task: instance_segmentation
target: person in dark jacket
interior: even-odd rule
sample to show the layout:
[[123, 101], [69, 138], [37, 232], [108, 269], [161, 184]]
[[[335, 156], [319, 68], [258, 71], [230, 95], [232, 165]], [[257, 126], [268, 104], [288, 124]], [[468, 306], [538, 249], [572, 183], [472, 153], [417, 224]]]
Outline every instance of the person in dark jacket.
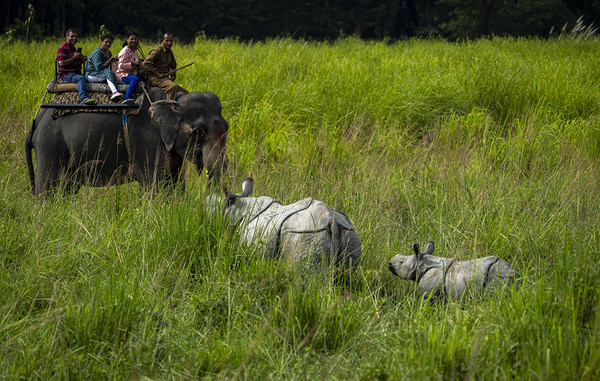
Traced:
[[143, 62], [143, 66], [146, 70], [148, 74], [148, 79], [150, 86], [156, 86], [162, 89], [166, 94], [167, 100], [176, 100], [177, 93], [181, 92], [187, 95], [188, 91], [182, 87], [174, 83], [177, 74], [171, 72], [177, 68], [177, 64], [172, 49], [174, 39], [171, 33], [167, 32], [162, 35], [161, 45], [155, 49], [151, 50], [146, 58]]

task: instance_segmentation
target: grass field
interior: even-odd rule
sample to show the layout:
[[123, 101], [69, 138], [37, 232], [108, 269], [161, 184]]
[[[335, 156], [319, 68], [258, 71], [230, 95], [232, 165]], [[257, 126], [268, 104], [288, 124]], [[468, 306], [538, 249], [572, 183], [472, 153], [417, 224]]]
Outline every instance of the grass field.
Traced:
[[[231, 40], [205, 40], [173, 47], [179, 63], [198, 62], [180, 73], [177, 81], [190, 90], [215, 92], [222, 100], [224, 117], [230, 122], [228, 150], [231, 165], [224, 181], [236, 192], [245, 176], [256, 180], [254, 195], [268, 195], [287, 203], [312, 196], [349, 215], [362, 241], [362, 262], [348, 283], [340, 284], [331, 273], [317, 275], [253, 256], [221, 222], [207, 219], [201, 203], [207, 195], [205, 178], [190, 174], [186, 195], [155, 199], [144, 196], [134, 183], [111, 188], [86, 188], [71, 197], [35, 201], [31, 195], [23, 150], [24, 137], [54, 70], [54, 57], [60, 41], [2, 46], [0, 57], [0, 373], [2, 379], [359, 379], [600, 379], [600, 73], [598, 40], [562, 40], [498, 39], [451, 43], [440, 40], [411, 40], [388, 44], [348, 38], [326, 44], [280, 39], [247, 45]], [[441, 303], [420, 300], [414, 284], [398, 279], [386, 268], [390, 258], [400, 252], [410, 255], [412, 244], [435, 240], [437, 255], [467, 259], [494, 254], [508, 261], [523, 277], [522, 289], [491, 298]], [[83, 40], [84, 52], [91, 52], [97, 41]]]

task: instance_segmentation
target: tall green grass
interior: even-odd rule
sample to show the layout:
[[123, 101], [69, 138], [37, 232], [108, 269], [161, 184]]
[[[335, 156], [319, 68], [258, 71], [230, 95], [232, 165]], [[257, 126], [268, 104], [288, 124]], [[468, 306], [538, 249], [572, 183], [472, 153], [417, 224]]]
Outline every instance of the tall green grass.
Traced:
[[[250, 379], [280, 378], [285, 379], [598, 379], [600, 366], [599, 163], [600, 146], [598, 41], [497, 39], [454, 44], [439, 40], [410, 40], [390, 44], [347, 39], [324, 43], [277, 39], [245, 45], [232, 40], [199, 40], [193, 45], [175, 45], [178, 63], [197, 62], [178, 74], [178, 82], [190, 90], [215, 92], [220, 98], [229, 124], [228, 149], [231, 166], [224, 180], [237, 192], [244, 177], [255, 177], [255, 194], [272, 196], [287, 204], [311, 195], [348, 214], [362, 240], [362, 263], [349, 280], [342, 283], [333, 273], [313, 274], [286, 264], [257, 258], [221, 220], [208, 220], [202, 207], [207, 180], [189, 173], [186, 196], [147, 197], [132, 184], [109, 188], [85, 188], [75, 196], [35, 202], [30, 194], [22, 143], [53, 70], [54, 55], [61, 41], [5, 46], [0, 54], [1, 87], [0, 111], [0, 378], [151, 379], [213, 378]], [[523, 277], [522, 288], [497, 297], [454, 303], [433, 303], [416, 298], [415, 285], [395, 278], [386, 267], [391, 256], [432, 239], [438, 255], [466, 259], [495, 254], [508, 261]], [[84, 52], [96, 48], [96, 41], [83, 40]]]

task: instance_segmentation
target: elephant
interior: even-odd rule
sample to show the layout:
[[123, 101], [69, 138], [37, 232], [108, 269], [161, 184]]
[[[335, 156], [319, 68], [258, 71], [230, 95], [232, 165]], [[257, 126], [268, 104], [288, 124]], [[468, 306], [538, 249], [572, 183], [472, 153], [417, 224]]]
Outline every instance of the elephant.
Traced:
[[398, 254], [391, 259], [388, 266], [392, 273], [402, 279], [416, 281], [418, 285], [418, 294], [426, 298], [430, 297], [435, 298], [458, 300], [467, 295], [481, 294], [485, 291], [493, 293], [504, 287], [514, 285], [518, 289], [521, 281], [519, 275], [506, 261], [495, 256], [491, 256], [464, 261], [459, 261], [455, 258], [444, 258], [431, 255], [435, 250], [434, 241], [429, 241], [426, 246], [425, 252], [421, 252], [418, 243], [413, 248], [415, 254], [406, 256]]
[[[221, 175], [227, 168], [226, 144], [228, 123], [221, 114], [222, 108], [218, 95], [208, 92], [193, 92], [181, 96], [175, 101], [163, 100], [164, 95], [159, 88], [150, 88], [148, 103], [145, 99], [137, 116], [115, 113], [80, 112], [67, 114], [53, 120], [50, 109], [42, 109], [35, 118], [25, 140], [25, 152], [33, 194], [37, 197], [62, 186], [66, 193], [75, 193], [82, 185], [102, 186], [131, 181], [137, 181], [141, 188], [146, 190], [171, 189], [180, 181], [182, 167], [185, 159], [194, 163], [199, 175], [206, 167], [209, 187], [217, 186]], [[35, 150], [37, 175], [34, 170], [31, 149]]]
[[313, 198], [306, 198], [290, 205], [283, 205], [278, 201], [268, 196], [248, 197], [253, 189], [253, 179], [249, 178], [243, 182], [241, 194], [230, 193], [224, 186], [225, 197], [213, 193], [206, 198], [204, 202], [209, 219], [219, 215], [231, 226], [237, 229], [243, 242], [249, 246], [255, 246], [267, 258], [279, 259], [283, 258], [294, 264], [302, 262], [319, 273], [333, 266], [343, 271], [355, 269], [359, 265], [361, 253], [361, 242], [354, 228], [346, 215]]

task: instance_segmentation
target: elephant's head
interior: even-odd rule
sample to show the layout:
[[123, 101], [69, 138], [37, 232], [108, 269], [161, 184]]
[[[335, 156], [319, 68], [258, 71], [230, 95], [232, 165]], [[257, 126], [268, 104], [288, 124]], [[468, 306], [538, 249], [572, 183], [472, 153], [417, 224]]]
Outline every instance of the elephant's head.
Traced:
[[423, 260], [424, 255], [434, 253], [434, 244], [432, 240], [426, 244], [425, 252], [420, 252], [419, 244], [415, 244], [413, 247], [415, 254], [406, 256], [398, 254], [391, 259], [388, 266], [392, 273], [402, 279], [407, 280], [416, 280], [419, 262]]
[[158, 129], [166, 149], [174, 152], [183, 158], [193, 161], [197, 168], [199, 175], [205, 166], [209, 179], [209, 186], [216, 186], [222, 173], [227, 169], [226, 144], [228, 123], [221, 115], [222, 108], [218, 97], [211, 92], [203, 93], [193, 92], [182, 96], [176, 101], [162, 100], [154, 102], [149, 108], [149, 112], [152, 124]]

